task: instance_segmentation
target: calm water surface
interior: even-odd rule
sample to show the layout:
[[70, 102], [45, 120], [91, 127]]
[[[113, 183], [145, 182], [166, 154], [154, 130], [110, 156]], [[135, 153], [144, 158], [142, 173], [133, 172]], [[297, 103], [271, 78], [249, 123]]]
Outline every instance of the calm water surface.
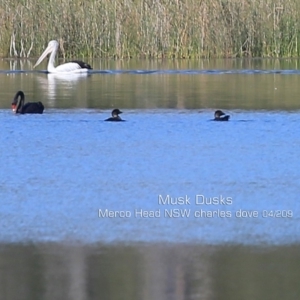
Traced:
[[[0, 210], [0, 283], [0, 290], [6, 299], [24, 299], [24, 294], [10, 287], [17, 284], [22, 286], [28, 299], [98, 299], [101, 294], [106, 299], [298, 299], [300, 223], [300, 206], [297, 200], [300, 193], [299, 147], [300, 143], [298, 126], [300, 114], [298, 61], [237, 60], [184, 62], [166, 61], [94, 62], [94, 69], [89, 76], [61, 77], [31, 71], [33, 63], [3, 60], [0, 64], [0, 115], [1, 119], [0, 150], [0, 198], [2, 202]], [[24, 90], [27, 101], [42, 101], [46, 108], [44, 115], [13, 115], [10, 109], [11, 101], [17, 90]], [[119, 107], [126, 122], [116, 123], [104, 122], [114, 107]], [[229, 122], [211, 122], [214, 110], [220, 108], [232, 115]], [[24, 271], [17, 276], [20, 265]]]

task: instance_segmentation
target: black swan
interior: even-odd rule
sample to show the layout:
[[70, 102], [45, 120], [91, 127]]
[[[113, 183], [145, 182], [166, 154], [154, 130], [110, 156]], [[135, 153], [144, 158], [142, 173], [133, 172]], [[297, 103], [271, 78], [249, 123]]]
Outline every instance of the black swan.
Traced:
[[23, 92], [22, 91], [18, 91], [15, 96], [12, 103], [12, 108], [13, 112], [21, 114], [42, 114], [44, 110], [44, 105], [40, 102], [29, 102], [25, 104], [24, 105], [25, 97], [25, 96]]

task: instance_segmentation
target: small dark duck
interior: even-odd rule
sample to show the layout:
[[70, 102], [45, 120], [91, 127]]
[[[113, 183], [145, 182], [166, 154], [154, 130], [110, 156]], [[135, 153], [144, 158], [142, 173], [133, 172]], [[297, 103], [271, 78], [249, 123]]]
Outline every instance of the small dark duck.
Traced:
[[15, 96], [11, 105], [12, 105], [12, 109], [14, 113], [19, 114], [42, 114], [44, 110], [44, 105], [40, 102], [29, 102], [25, 104], [24, 105], [25, 100], [25, 96], [23, 92], [22, 91], [18, 91]]
[[221, 110], [216, 110], [214, 116], [214, 121], [228, 121], [230, 117], [229, 115], [225, 115], [225, 113]]
[[123, 112], [118, 109], [114, 109], [111, 114], [112, 114], [112, 117], [109, 118], [104, 121], [112, 121], [116, 122], [120, 121], [124, 121], [126, 120], [122, 120], [120, 116], [118, 115], [122, 113]]

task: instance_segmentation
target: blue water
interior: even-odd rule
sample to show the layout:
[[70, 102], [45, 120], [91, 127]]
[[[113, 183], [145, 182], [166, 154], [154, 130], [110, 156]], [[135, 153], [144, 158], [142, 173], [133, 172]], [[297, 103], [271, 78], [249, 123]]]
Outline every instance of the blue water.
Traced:
[[[298, 197], [300, 190], [299, 148], [300, 142], [298, 131], [300, 111], [250, 111], [236, 110], [228, 111], [232, 119], [228, 122], [211, 122], [213, 110], [147, 109], [125, 110], [122, 116], [127, 122], [113, 123], [102, 121], [110, 115], [110, 110], [67, 110], [47, 109], [44, 115], [13, 115], [9, 109], [0, 110], [1, 123], [0, 148], [0, 193], [1, 205], [0, 212], [1, 242], [47, 241], [118, 242], [187, 242], [210, 244], [239, 243], [244, 244], [287, 244], [300, 242], [300, 208]], [[99, 217], [99, 209], [115, 212], [126, 211], [131, 217]], [[187, 217], [165, 216], [166, 211], [171, 209], [188, 209], [191, 214]], [[189, 199], [190, 203], [170, 205], [159, 203], [159, 199], [166, 199]], [[151, 218], [135, 216], [135, 212], [142, 209], [148, 213], [160, 210], [160, 216]], [[201, 210], [215, 215], [195, 218], [195, 212]], [[216, 203], [226, 198], [227, 204], [210, 204], [212, 197]], [[235, 216], [239, 210], [246, 211], [244, 217]], [[197, 204], [196, 199], [205, 199], [206, 204]], [[222, 211], [231, 215], [222, 218]], [[259, 217], [253, 217], [255, 210]]]

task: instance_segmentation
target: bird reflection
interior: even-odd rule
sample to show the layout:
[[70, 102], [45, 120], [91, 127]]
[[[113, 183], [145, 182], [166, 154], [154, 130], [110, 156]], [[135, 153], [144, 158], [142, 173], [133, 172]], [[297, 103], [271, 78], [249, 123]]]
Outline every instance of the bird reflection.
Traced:
[[86, 73], [79, 73], [77, 74], [68, 74], [68, 77], [64, 74], [39, 74], [36, 76], [39, 86], [44, 94], [48, 95], [48, 102], [49, 100], [48, 107], [56, 107], [57, 105], [56, 100], [61, 97], [68, 98], [73, 97], [75, 98], [76, 103], [77, 95], [74, 96], [74, 92], [79, 82], [87, 79], [90, 75]]

